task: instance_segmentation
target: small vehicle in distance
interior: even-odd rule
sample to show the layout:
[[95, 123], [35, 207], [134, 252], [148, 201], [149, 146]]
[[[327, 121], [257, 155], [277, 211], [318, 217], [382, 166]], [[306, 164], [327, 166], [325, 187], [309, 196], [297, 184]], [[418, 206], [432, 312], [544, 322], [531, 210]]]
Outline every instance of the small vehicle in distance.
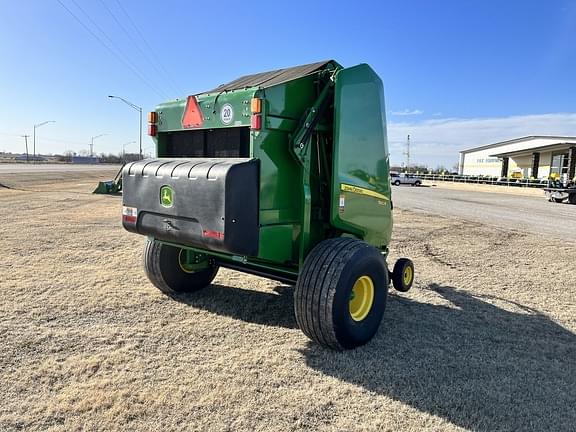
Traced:
[[562, 179], [564, 180], [556, 179], [552, 180], [548, 182], [548, 187], [544, 188], [545, 194], [549, 202], [563, 203], [566, 199], [570, 204], [576, 204], [576, 182], [570, 181], [566, 178]]
[[391, 180], [391, 184], [398, 186], [402, 184], [408, 184], [412, 186], [420, 186], [422, 183], [422, 179], [416, 175], [407, 173], [400, 173], [392, 171], [390, 173]]

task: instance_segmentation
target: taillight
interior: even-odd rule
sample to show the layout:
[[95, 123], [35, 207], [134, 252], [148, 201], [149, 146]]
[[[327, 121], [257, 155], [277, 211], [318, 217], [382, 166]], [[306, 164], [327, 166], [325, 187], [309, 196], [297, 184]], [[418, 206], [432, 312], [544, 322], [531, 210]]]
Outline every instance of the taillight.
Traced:
[[183, 128], [192, 128], [201, 127], [203, 122], [203, 118], [202, 113], [195, 96], [188, 96], [186, 105], [184, 113], [182, 119], [181, 123]]
[[262, 126], [262, 116], [258, 114], [256, 115], [252, 115], [251, 120], [251, 129], [254, 130], [260, 130]]
[[148, 135], [154, 137], [157, 135], [157, 131], [158, 113], [155, 111], [148, 113]]
[[251, 101], [251, 111], [253, 114], [257, 114], [261, 113], [262, 105], [262, 100], [258, 98], [253, 98]]

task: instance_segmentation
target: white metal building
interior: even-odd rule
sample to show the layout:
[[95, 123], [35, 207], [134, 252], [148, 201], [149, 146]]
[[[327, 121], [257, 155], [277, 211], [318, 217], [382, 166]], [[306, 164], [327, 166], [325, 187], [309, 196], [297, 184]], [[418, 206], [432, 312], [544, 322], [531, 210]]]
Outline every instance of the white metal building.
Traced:
[[533, 178], [538, 179], [547, 178], [552, 174], [562, 175], [567, 174], [569, 178], [574, 178], [576, 165], [576, 137], [560, 136], [529, 136], [486, 145], [461, 151], [459, 163], [459, 175], [485, 175], [505, 177], [509, 177], [515, 174], [527, 178]]

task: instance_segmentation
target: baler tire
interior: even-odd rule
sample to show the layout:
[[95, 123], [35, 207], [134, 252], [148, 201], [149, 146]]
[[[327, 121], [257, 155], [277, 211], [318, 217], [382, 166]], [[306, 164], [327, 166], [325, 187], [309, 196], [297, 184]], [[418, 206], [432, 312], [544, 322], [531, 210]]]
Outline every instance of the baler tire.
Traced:
[[[379, 250], [360, 240], [349, 238], [335, 238], [322, 241], [307, 256], [296, 284], [294, 299], [295, 314], [298, 325], [305, 335], [322, 346], [337, 350], [352, 349], [369, 342], [377, 332], [385, 310], [389, 283], [387, 270], [384, 258]], [[363, 316], [353, 316], [352, 295], [361, 279], [372, 286], [370, 304], [364, 307]]]
[[406, 292], [410, 290], [413, 284], [414, 280], [414, 267], [413, 263], [410, 259], [406, 258], [399, 258], [395, 264], [392, 273], [392, 279], [393, 285], [396, 290], [400, 292]]
[[180, 264], [179, 259], [180, 248], [160, 243], [155, 241], [147, 240], [146, 242], [143, 259], [145, 272], [150, 281], [159, 289], [166, 294], [172, 294], [196, 291], [209, 285], [215, 277], [218, 271], [218, 266], [209, 266], [208, 268], [194, 272], [189, 272], [185, 271]]

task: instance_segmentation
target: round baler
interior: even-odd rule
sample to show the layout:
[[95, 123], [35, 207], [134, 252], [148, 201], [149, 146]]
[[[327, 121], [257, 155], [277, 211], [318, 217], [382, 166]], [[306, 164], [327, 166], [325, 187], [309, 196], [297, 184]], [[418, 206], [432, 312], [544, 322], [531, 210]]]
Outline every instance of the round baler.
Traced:
[[126, 164], [122, 174], [123, 204], [123, 225], [127, 230], [147, 236], [144, 254], [144, 268], [151, 282], [162, 291], [169, 294], [194, 291], [210, 285], [220, 266], [295, 285], [294, 310], [298, 325], [309, 338], [324, 346], [339, 350], [357, 347], [369, 341], [377, 331], [383, 316], [390, 284], [403, 293], [409, 290], [414, 280], [414, 266], [408, 258], [399, 259], [390, 272], [386, 261], [392, 230], [392, 207], [383, 86], [375, 72], [366, 63], [345, 69], [333, 60], [246, 76], [206, 92], [161, 104], [149, 116], [149, 133], [157, 143], [157, 157]]

